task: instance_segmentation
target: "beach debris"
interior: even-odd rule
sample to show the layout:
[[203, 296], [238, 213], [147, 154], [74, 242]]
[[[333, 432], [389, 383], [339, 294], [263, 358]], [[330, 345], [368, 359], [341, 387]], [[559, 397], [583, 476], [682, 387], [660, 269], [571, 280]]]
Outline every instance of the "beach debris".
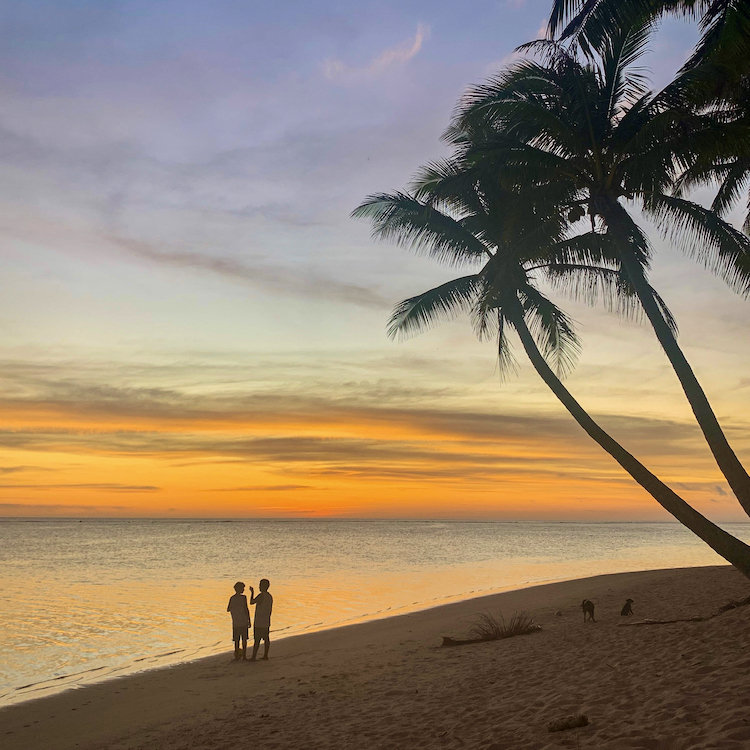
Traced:
[[480, 614], [477, 621], [469, 632], [469, 638], [459, 639], [443, 636], [442, 647], [450, 647], [505, 639], [519, 635], [534, 633], [542, 630], [541, 625], [537, 624], [527, 612], [519, 612], [514, 614], [507, 623], [501, 613], [499, 620], [489, 613]]
[[560, 617], [564, 616], [563, 615], [563, 612], [560, 610], [559, 610], [555, 612], [555, 616]]
[[730, 610], [735, 609], [739, 607], [750, 605], [750, 596], [745, 598], [738, 601], [736, 600], [731, 600], [726, 604], [720, 607], [717, 613], [723, 613]]
[[587, 726], [589, 722], [587, 716], [582, 714], [576, 714], [560, 718], [549, 722], [548, 727], [548, 732], [557, 732]]
[[623, 622], [619, 623], [619, 627], [631, 627], [647, 625], [660, 625], [691, 622], [702, 622], [713, 618], [711, 616], [707, 617], [695, 616], [694, 617], [677, 619], [662, 620], [646, 619], [636, 622]]
[[637, 622], [619, 623], [620, 626], [662, 625], [689, 622], [704, 622], [734, 609], [750, 605], [750, 596], [740, 600], [731, 600], [719, 608], [718, 611], [707, 616], [695, 616], [687, 618], [667, 619], [662, 620], [650, 619], [646, 619]]

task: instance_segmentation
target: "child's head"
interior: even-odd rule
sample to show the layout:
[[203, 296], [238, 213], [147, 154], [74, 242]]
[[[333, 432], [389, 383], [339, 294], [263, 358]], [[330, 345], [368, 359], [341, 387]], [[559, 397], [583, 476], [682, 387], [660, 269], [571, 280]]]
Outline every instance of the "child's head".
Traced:
[[270, 584], [269, 580], [264, 578], [260, 580], [259, 584], [259, 588], [261, 592], [263, 592], [267, 591], [270, 585]]
[[238, 582], [234, 584], [234, 589], [237, 594], [244, 592], [245, 586], [244, 582]]

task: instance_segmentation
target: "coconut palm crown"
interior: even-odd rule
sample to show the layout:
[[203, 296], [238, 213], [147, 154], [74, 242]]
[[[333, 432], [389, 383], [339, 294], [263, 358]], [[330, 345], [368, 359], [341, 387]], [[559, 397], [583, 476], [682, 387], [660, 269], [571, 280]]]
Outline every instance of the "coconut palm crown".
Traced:
[[[397, 304], [389, 323], [389, 335], [410, 335], [463, 312], [468, 313], [479, 337], [496, 339], [501, 368], [512, 364], [507, 331], [514, 328], [535, 369], [582, 428], [670, 513], [750, 578], [750, 547], [713, 524], [679, 497], [601, 428], [570, 394], [550, 366], [550, 362], [562, 373], [571, 366], [578, 351], [578, 341], [569, 318], [539, 290], [536, 281], [539, 275], [592, 303], [601, 299], [624, 315], [638, 314], [634, 290], [618, 267], [607, 236], [566, 237], [566, 223], [552, 202], [538, 201], [501, 188], [495, 178], [478, 178], [473, 169], [449, 161], [424, 169], [412, 192], [371, 195], [352, 214], [371, 221], [376, 238], [393, 240], [455, 267], [471, 267], [475, 271]], [[550, 191], [542, 190], [538, 195], [550, 198]], [[662, 304], [662, 313], [667, 320], [670, 316]]]
[[647, 90], [639, 63], [645, 51], [650, 28], [641, 22], [608, 37], [590, 58], [581, 59], [558, 43], [544, 40], [524, 46], [541, 59], [523, 59], [467, 94], [446, 137], [462, 150], [461, 158], [474, 168], [487, 170], [508, 189], [533, 192], [551, 187], [561, 196], [557, 208], [573, 225], [585, 216], [590, 235], [606, 235], [656, 334], [677, 375], [703, 433], [719, 467], [743, 508], [750, 515], [750, 478], [728, 442], [647, 278], [653, 249], [640, 224], [636, 208], [668, 238], [746, 297], [750, 291], [750, 240], [713, 211], [670, 192], [678, 176], [695, 165], [706, 141], [719, 125], [718, 113], [697, 111], [685, 104], [680, 87], [670, 86], [655, 95]]

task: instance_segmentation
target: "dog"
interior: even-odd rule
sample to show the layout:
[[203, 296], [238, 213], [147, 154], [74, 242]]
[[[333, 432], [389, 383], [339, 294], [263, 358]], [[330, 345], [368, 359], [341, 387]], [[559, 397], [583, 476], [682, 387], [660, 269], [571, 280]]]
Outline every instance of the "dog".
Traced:
[[626, 601], [626, 602], [621, 611], [621, 616], [628, 616], [633, 614], [632, 605], [635, 601], [629, 598]]
[[581, 606], [583, 613], [585, 623], [588, 617], [592, 622], [596, 622], [594, 615], [594, 605], [592, 601], [584, 599]]

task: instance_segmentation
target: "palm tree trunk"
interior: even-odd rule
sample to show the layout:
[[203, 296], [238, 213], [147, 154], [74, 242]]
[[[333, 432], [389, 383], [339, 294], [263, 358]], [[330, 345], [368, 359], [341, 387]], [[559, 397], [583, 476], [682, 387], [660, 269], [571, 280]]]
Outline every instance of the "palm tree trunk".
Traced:
[[693, 508], [654, 475], [597, 424], [580, 405], [565, 387], [549, 366], [539, 350], [527, 326], [519, 303], [514, 310], [512, 323], [518, 332], [523, 346], [536, 371], [586, 433], [619, 463], [637, 483], [647, 491], [660, 505], [722, 557], [750, 579], [750, 546], [723, 530]]
[[745, 512], [750, 516], [750, 477], [732, 449], [694, 372], [681, 350], [654, 297], [652, 289], [645, 276], [642, 266], [629, 250], [630, 243], [624, 240], [623, 233], [629, 237], [632, 233], [627, 226], [633, 222], [623, 208], [617, 203], [602, 211], [609, 228], [616, 229], [617, 240], [621, 244], [620, 251], [622, 265], [635, 289], [644, 310], [668, 359], [671, 363], [708, 445], [718, 466]]

